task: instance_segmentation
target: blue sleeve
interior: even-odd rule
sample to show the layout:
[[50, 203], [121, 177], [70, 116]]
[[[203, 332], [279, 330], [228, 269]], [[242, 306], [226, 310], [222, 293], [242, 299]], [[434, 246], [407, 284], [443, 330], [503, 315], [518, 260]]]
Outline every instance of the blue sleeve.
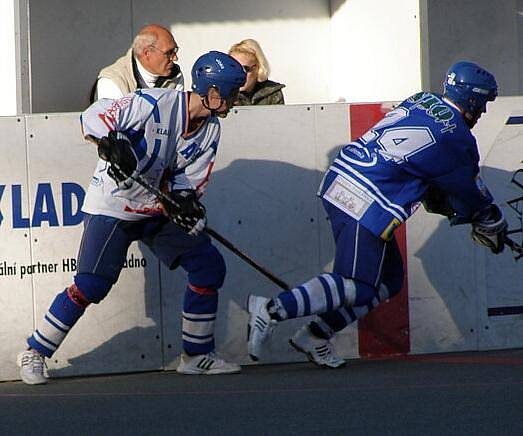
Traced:
[[445, 192], [448, 196], [448, 200], [451, 206], [457, 214], [460, 222], [470, 222], [473, 215], [490, 205], [493, 201], [493, 198], [486, 186], [484, 185], [478, 172], [471, 166], [459, 167], [449, 173], [432, 180], [431, 183]]

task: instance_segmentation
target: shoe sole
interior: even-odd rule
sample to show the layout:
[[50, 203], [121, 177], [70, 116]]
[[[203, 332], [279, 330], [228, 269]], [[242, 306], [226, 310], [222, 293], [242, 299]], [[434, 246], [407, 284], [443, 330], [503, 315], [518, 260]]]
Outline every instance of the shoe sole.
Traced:
[[[246, 309], [249, 315], [249, 320], [247, 324], [247, 342], [249, 345], [251, 334], [251, 327], [250, 323], [251, 309], [251, 297], [253, 297], [253, 295], [251, 294], [247, 296]], [[249, 353], [249, 357], [254, 361], [258, 361], [259, 359], [258, 357], [254, 355]]]
[[16, 363], [18, 368], [20, 368], [20, 373], [19, 371], [20, 378], [22, 382], [28, 385], [36, 385], [47, 384], [48, 382], [48, 378], [44, 376], [44, 379], [38, 380], [32, 380], [24, 377], [22, 374], [21, 370], [22, 366], [22, 362], [21, 355], [18, 355], [17, 358]]
[[29, 379], [25, 377], [20, 373], [20, 378], [22, 381], [24, 383], [28, 385], [38, 385], [45, 384], [49, 381], [48, 380], [45, 376], [44, 379], [37, 380]]
[[26, 379], [22, 378], [21, 377], [22, 382], [28, 385], [41, 385], [49, 383], [47, 379], [42, 381], [30, 381]]
[[186, 371], [182, 371], [176, 370], [177, 373], [184, 375], [206, 375], [210, 376], [215, 375], [222, 375], [237, 374], [241, 373], [241, 368], [238, 370], [230, 371], [224, 372], [226, 371], [219, 371], [215, 372], [211, 371], [202, 372], [194, 371], [196, 372]]
[[346, 362], [343, 363], [337, 366], [332, 366], [325, 364], [320, 364], [315, 361], [311, 353], [307, 351], [294, 342], [291, 338], [288, 343], [297, 351], [306, 355], [307, 359], [312, 363], [317, 366], [321, 368], [335, 369], [340, 368], [346, 365]]

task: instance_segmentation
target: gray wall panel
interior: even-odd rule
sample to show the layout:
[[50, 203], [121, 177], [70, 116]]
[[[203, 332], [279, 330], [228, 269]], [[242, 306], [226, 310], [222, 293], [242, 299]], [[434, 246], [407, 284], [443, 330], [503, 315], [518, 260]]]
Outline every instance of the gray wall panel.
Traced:
[[439, 92], [442, 88], [442, 82], [447, 69], [455, 62], [465, 60], [476, 62], [487, 68], [495, 75], [500, 87], [500, 95], [517, 95], [522, 93], [521, 82], [521, 39], [520, 37], [522, 16], [519, 1], [513, 0], [422, 0], [420, 3], [423, 19], [428, 21], [422, 22], [422, 64], [423, 88]]
[[90, 88], [94, 82], [101, 67], [111, 63], [128, 50], [133, 37], [130, 0], [118, 0], [114, 1], [92, 0], [88, 2], [80, 0], [29, 1], [30, 19], [30, 41], [32, 112], [66, 112], [83, 110], [87, 106]]

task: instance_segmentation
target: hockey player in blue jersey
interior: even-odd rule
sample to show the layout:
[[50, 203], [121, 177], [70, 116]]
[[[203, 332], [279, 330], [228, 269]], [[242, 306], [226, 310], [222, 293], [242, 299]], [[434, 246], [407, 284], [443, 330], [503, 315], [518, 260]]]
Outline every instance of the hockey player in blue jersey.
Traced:
[[[238, 62], [224, 53], [213, 51], [201, 56], [192, 67], [192, 92], [159, 89], [139, 90], [118, 100], [100, 99], [81, 115], [83, 135], [98, 144], [99, 160], [82, 209], [85, 213], [84, 230], [78, 256], [78, 267], [73, 284], [57, 295], [38, 327], [27, 341], [29, 348], [18, 356], [21, 379], [28, 384], [45, 384], [44, 357], [51, 357], [89, 305], [98, 303], [106, 296], [121, 272], [129, 245], [136, 240], [142, 240], [161, 261], [171, 269], [181, 266], [189, 275], [184, 297], [182, 327], [183, 351], [177, 371], [183, 374], [219, 374], [240, 372], [240, 366], [225, 361], [214, 354], [214, 330], [218, 301], [218, 290], [224, 282], [225, 266], [223, 258], [203, 230], [206, 222], [205, 211], [199, 200], [204, 191], [214, 160], [220, 136], [220, 124], [217, 117], [225, 117], [245, 80], [246, 74]], [[168, 193], [179, 207], [161, 204], [157, 197], [127, 176], [138, 175], [151, 185]]]
[[318, 193], [329, 217], [336, 245], [333, 272], [322, 274], [272, 299], [250, 295], [246, 307], [249, 313], [248, 352], [257, 361], [276, 324], [284, 320], [317, 314], [316, 319], [297, 331], [289, 343], [319, 366], [338, 368], [346, 362], [333, 352], [331, 341], [334, 334], [365, 315], [382, 301], [395, 295], [402, 289], [403, 265], [393, 231], [409, 218], [423, 201], [431, 211], [447, 215], [453, 224], [472, 223], [472, 238], [487, 246], [496, 254], [503, 250], [507, 224], [501, 211], [480, 178], [478, 149], [471, 131], [488, 104], [497, 97], [497, 86], [494, 76], [478, 65], [468, 62], [459, 62], [450, 68], [445, 78], [443, 95], [421, 92], [405, 100], [360, 138], [342, 148], [325, 175]]

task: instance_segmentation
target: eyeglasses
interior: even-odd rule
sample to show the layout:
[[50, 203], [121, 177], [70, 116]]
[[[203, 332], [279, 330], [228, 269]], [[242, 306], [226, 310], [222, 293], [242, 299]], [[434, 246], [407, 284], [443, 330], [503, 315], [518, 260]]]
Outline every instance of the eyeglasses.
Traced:
[[248, 65], [242, 65], [243, 68], [246, 73], [250, 73], [250, 72], [254, 71], [254, 70], [257, 66], [257, 64], [254, 64], [250, 66]]
[[179, 47], [175, 47], [167, 51], [163, 51], [153, 45], [150, 45], [150, 47], [154, 48], [163, 54], [167, 59], [171, 59], [176, 56], [179, 50]]

